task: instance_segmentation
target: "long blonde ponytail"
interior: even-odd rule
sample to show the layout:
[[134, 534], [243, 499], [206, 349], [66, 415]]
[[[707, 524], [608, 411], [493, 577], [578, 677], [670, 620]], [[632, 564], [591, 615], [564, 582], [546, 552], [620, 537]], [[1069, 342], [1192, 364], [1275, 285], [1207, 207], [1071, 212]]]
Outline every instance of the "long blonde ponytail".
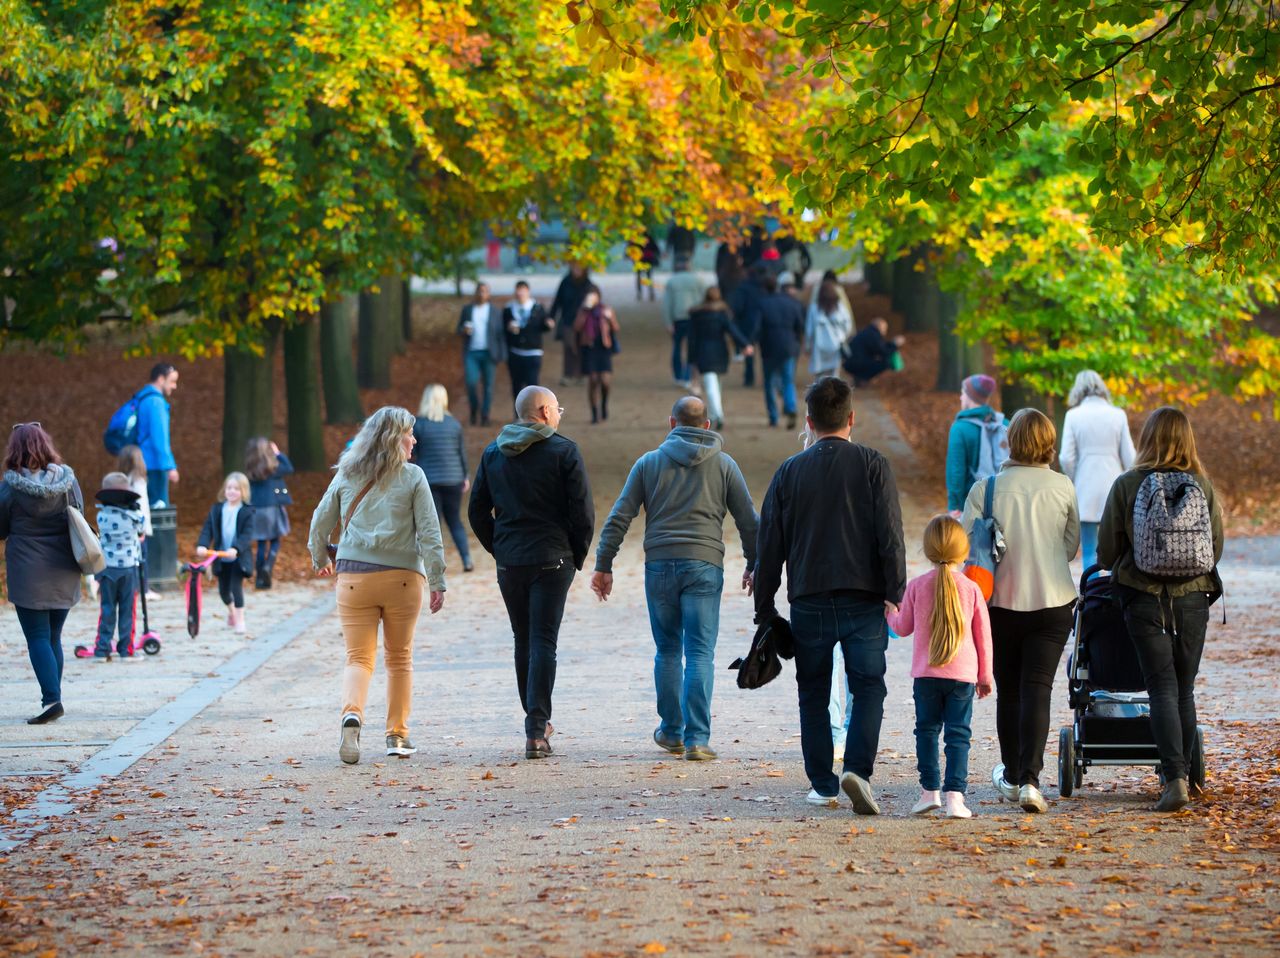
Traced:
[[926, 558], [936, 567], [934, 600], [930, 624], [929, 663], [930, 667], [943, 667], [955, 659], [965, 639], [965, 625], [959, 591], [951, 573], [952, 568], [963, 562], [968, 555], [969, 545], [968, 538], [959, 522], [947, 515], [939, 515], [931, 519], [924, 532], [923, 545]]

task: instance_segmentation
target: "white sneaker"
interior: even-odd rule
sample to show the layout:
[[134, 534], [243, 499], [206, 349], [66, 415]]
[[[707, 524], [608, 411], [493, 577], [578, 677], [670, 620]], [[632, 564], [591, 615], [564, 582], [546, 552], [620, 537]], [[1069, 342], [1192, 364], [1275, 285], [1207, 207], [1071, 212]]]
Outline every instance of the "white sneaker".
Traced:
[[341, 723], [339, 757], [345, 764], [354, 764], [358, 762], [360, 753], [359, 742], [361, 723], [360, 718], [354, 713], [346, 713], [342, 718]]
[[964, 794], [960, 792], [949, 791], [943, 793], [946, 818], [959, 819], [967, 819], [972, 817], [972, 811], [965, 805]]
[[845, 772], [841, 778], [841, 788], [850, 799], [857, 814], [864, 815], [876, 815], [880, 814], [879, 806], [875, 801], [868, 781], [851, 772]]
[[816, 791], [811, 789], [806, 798], [806, 802], [811, 805], [823, 807], [834, 808], [838, 807], [838, 795], [825, 796]]
[[911, 815], [922, 815], [927, 814], [941, 807], [941, 803], [938, 791], [922, 790], [918, 801], [911, 809]]
[[1015, 804], [1019, 799], [1019, 788], [1006, 781], [1004, 777], [1005, 765], [1001, 763], [994, 766], [991, 777], [993, 785], [997, 790], [1003, 800]]
[[1024, 810], [1030, 813], [1045, 813], [1048, 809], [1048, 805], [1039, 789], [1033, 785], [1025, 785], [1020, 788], [1018, 796], [1018, 802]]

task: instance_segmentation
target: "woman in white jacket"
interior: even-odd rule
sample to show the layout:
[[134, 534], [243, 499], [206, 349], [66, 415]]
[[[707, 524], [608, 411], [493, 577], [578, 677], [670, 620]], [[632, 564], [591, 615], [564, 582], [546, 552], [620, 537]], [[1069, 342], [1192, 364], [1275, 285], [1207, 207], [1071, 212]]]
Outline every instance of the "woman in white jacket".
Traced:
[[841, 348], [853, 331], [853, 317], [842, 299], [842, 291], [836, 282], [824, 281], [819, 288], [815, 299], [808, 309], [805, 340], [810, 356], [809, 365], [811, 374], [815, 379], [830, 375], [839, 376], [841, 361]]
[[1065, 416], [1062, 446], [1059, 459], [1063, 472], [1073, 480], [1077, 494], [1081, 533], [1083, 567], [1088, 568], [1096, 562], [1098, 530], [1108, 494], [1115, 479], [1133, 466], [1135, 451], [1126, 414], [1112, 404], [1109, 390], [1099, 374], [1092, 370], [1083, 370], [1077, 376], [1068, 398], [1069, 409]]

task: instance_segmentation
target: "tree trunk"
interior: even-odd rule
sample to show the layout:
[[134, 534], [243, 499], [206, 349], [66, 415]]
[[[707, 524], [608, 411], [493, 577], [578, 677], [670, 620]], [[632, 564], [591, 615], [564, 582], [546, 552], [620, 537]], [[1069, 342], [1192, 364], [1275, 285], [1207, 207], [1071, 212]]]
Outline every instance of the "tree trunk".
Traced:
[[356, 309], [356, 296], [348, 295], [334, 302], [323, 304], [320, 313], [320, 356], [326, 420], [330, 424], [352, 424], [362, 422], [364, 415], [357, 385], [353, 340], [352, 319]]
[[407, 344], [413, 340], [412, 314], [412, 296], [410, 279], [406, 278], [401, 282], [402, 312], [402, 334], [403, 342]]
[[890, 291], [892, 298], [892, 308], [896, 313], [906, 313], [906, 305], [910, 292], [910, 285], [915, 259], [915, 250], [904, 253], [887, 265], [891, 272]]
[[[374, 389], [388, 389], [391, 384], [390, 369], [392, 356], [395, 350], [395, 333], [387, 307], [388, 299], [384, 292], [363, 291], [359, 296], [358, 319], [358, 356], [357, 361], [358, 383], [361, 388]], [[395, 322], [400, 320], [396, 315]]]
[[935, 389], [939, 391], [958, 392], [965, 377], [983, 371], [983, 351], [980, 343], [969, 344], [954, 331], [964, 304], [963, 295], [939, 290], [939, 351], [938, 370]]
[[257, 355], [244, 346], [229, 347], [224, 354], [224, 406], [222, 440], [222, 458], [224, 472], [243, 471], [246, 445], [249, 439], [259, 436], [271, 436], [273, 428], [273, 377], [274, 355], [279, 333], [278, 323], [272, 322], [264, 331], [261, 346], [263, 355]]
[[405, 351], [405, 341], [403, 325], [403, 282], [401, 278], [392, 276], [383, 276], [380, 280], [380, 297], [384, 300], [383, 308], [386, 312], [385, 321], [388, 327], [395, 353], [403, 355]]
[[935, 266], [927, 246], [920, 246], [913, 250], [900, 276], [895, 272], [894, 287], [895, 300], [899, 299], [899, 283], [902, 282], [900, 311], [904, 314], [906, 331], [911, 332], [933, 332], [939, 329], [939, 292]]
[[1023, 408], [1035, 408], [1052, 416], [1052, 410], [1045, 396], [1018, 382], [1001, 383], [1001, 395], [1002, 411], [1006, 416], [1011, 418], [1016, 411]]
[[320, 405], [320, 388], [318, 367], [320, 331], [317, 318], [313, 313], [285, 329], [283, 341], [288, 425], [288, 451], [296, 469], [303, 471], [321, 471], [325, 466], [324, 438]]
[[882, 259], [877, 261], [864, 263], [864, 276], [868, 285], [868, 295], [892, 295], [894, 271], [892, 262]]

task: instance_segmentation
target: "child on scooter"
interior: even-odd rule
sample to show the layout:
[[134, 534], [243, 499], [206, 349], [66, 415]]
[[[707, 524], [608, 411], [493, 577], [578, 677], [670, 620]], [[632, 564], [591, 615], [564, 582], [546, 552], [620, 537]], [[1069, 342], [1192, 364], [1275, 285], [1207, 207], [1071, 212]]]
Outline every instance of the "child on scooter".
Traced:
[[248, 502], [250, 492], [248, 479], [242, 472], [232, 472], [226, 478], [218, 499], [209, 512], [199, 536], [196, 555], [204, 558], [211, 550], [226, 554], [213, 562], [212, 568], [218, 579], [220, 596], [228, 610], [227, 624], [238, 634], [246, 633], [243, 582], [252, 572], [251, 548], [253, 524], [253, 508]]

